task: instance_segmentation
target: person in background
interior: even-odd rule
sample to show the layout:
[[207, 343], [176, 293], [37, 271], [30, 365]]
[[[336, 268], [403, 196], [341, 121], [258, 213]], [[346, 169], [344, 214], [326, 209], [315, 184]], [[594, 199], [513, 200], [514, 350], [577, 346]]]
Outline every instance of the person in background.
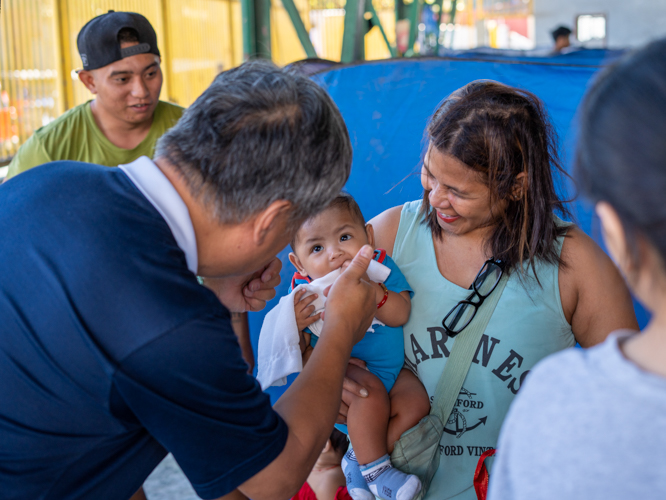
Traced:
[[[59, 160], [73, 160], [113, 167], [131, 162], [142, 156], [153, 157], [156, 141], [178, 121], [184, 110], [181, 106], [159, 100], [163, 79], [156, 33], [147, 19], [138, 13], [110, 11], [89, 21], [78, 34], [77, 44], [84, 68], [78, 72], [79, 79], [95, 98], [68, 111], [49, 124], [39, 129], [21, 146], [9, 165], [7, 179], [36, 166]], [[232, 323], [242, 348], [244, 358], [252, 372], [254, 360], [246, 314], [232, 313]]]
[[570, 40], [570, 36], [572, 32], [568, 27], [564, 26], [560, 26], [551, 32], [554, 42], [553, 53], [561, 53], [563, 49], [567, 48], [571, 45]]
[[347, 490], [344, 474], [340, 465], [348, 445], [347, 436], [335, 428], [326, 443], [310, 474], [300, 490], [293, 498], [293, 500], [352, 500]]
[[141, 156], [152, 157], [157, 140], [178, 121], [184, 111], [182, 107], [159, 100], [163, 79], [156, 33], [146, 18], [138, 13], [110, 11], [89, 21], [78, 34], [77, 44], [84, 68], [78, 72], [79, 79], [94, 96], [92, 100], [71, 109], [49, 124], [39, 129], [21, 146], [9, 165], [8, 179], [36, 166], [59, 160], [72, 160], [111, 166], [130, 163]]
[[511, 408], [501, 432], [496, 463], [490, 478], [490, 500], [564, 499], [568, 500], [666, 498], [666, 436], [666, 267], [666, 208], [664, 201], [666, 176], [666, 39], [662, 39], [626, 58], [607, 70], [595, 83], [583, 103], [576, 161], [575, 176], [582, 192], [595, 202], [607, 248], [637, 298], [652, 314], [649, 325], [637, 335], [635, 329], [618, 329], [599, 346], [586, 350], [573, 349], [550, 357], [534, 368]]

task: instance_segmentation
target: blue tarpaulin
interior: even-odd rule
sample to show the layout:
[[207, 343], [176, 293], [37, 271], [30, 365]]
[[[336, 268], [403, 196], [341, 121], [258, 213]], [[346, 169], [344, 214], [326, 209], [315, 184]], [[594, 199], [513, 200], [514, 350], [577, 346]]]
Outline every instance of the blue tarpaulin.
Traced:
[[[421, 156], [424, 150], [424, 131], [429, 117], [441, 101], [453, 91], [476, 79], [490, 79], [533, 92], [544, 102], [559, 136], [564, 168], [571, 173], [575, 133], [575, 115], [581, 100], [594, 76], [609, 58], [603, 50], [585, 56], [588, 63], [580, 64], [580, 54], [572, 65], [560, 64], [568, 56], [556, 56], [558, 64], [533, 60], [522, 61], [517, 57], [506, 56], [507, 61], [489, 60], [483, 54], [475, 61], [472, 54], [460, 58], [404, 59], [388, 60], [336, 67], [313, 76], [314, 80], [327, 89], [343, 115], [352, 141], [354, 155], [351, 175], [346, 188], [357, 200], [366, 218], [370, 219], [384, 210], [421, 197], [422, 193], [419, 174]], [[601, 243], [599, 224], [589, 203], [577, 197], [572, 205], [577, 224], [597, 241]], [[278, 289], [278, 296], [285, 294], [294, 270], [286, 257], [289, 249], [279, 254], [283, 261], [282, 282]], [[250, 314], [251, 331], [255, 352], [260, 328], [265, 314], [277, 301], [271, 301], [264, 312]], [[557, 181], [560, 194], [567, 199], [575, 198], [577, 194], [571, 180], [561, 177]], [[641, 327], [646, 321], [645, 311], [637, 310]], [[273, 397], [283, 391], [271, 389]]]
[[541, 50], [534, 50], [526, 51], [522, 50], [498, 49], [485, 47], [471, 50], [452, 50], [444, 51], [441, 55], [461, 59], [511, 61], [522, 63], [536, 62], [545, 64], [574, 66], [575, 65], [602, 66], [610, 63], [624, 54], [627, 50], [621, 49], [574, 49], [564, 53], [554, 54]]

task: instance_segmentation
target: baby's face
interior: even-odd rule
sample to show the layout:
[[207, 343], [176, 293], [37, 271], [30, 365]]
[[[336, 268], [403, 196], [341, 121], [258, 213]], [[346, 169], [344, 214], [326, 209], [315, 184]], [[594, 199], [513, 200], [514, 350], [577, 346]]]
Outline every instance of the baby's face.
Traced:
[[326, 211], [306, 222], [299, 230], [296, 246], [293, 250], [297, 258], [292, 260], [301, 274], [305, 274], [314, 279], [322, 277], [339, 268], [353, 259], [362, 246], [369, 243], [368, 232], [365, 227], [355, 220], [345, 208], [333, 208]]

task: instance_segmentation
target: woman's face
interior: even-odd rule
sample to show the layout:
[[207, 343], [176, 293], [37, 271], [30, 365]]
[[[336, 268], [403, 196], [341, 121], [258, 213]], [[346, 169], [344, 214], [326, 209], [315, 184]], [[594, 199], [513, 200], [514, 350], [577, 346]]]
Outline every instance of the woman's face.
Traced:
[[490, 199], [490, 190], [482, 181], [479, 173], [468, 167], [456, 158], [441, 152], [436, 148], [431, 146], [425, 157], [421, 175], [422, 187], [429, 192], [429, 203], [436, 212], [438, 223], [444, 232], [454, 235], [464, 235], [479, 229], [485, 229], [491, 226], [492, 218]]

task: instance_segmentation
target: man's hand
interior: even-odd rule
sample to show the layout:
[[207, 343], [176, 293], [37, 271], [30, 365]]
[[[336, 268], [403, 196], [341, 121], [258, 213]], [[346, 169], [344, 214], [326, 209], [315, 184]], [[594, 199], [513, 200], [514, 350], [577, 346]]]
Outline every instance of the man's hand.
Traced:
[[276, 296], [275, 288], [280, 282], [280, 272], [282, 265], [281, 261], [276, 257], [263, 269], [249, 275], [224, 278], [204, 278], [204, 284], [214, 292], [222, 303], [232, 312], [240, 313], [251, 311], [258, 311], [264, 308], [267, 301]]
[[327, 297], [325, 309], [327, 318], [330, 318], [337, 323], [346, 323], [346, 329], [354, 334], [353, 341], [354, 345], [364, 338], [365, 333], [370, 326], [376, 312], [375, 291], [371, 284], [363, 279], [373, 255], [373, 248], [366, 244], [358, 253], [330, 288], [323, 292]]

